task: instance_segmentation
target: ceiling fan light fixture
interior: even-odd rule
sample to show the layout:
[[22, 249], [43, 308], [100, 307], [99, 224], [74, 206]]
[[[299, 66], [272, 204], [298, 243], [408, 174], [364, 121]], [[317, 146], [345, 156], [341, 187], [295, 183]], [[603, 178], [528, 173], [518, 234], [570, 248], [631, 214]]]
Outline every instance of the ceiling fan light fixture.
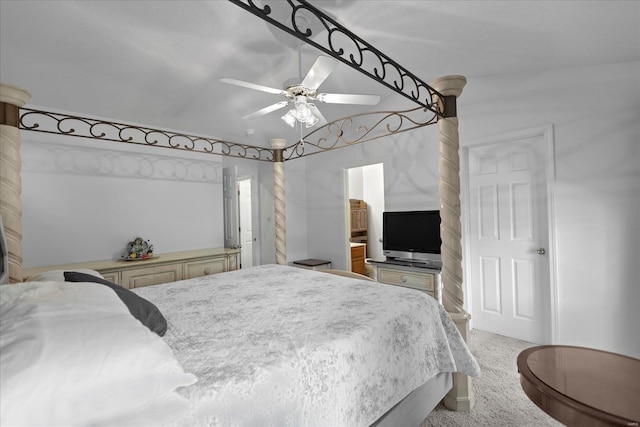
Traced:
[[295, 125], [297, 118], [295, 114], [295, 110], [291, 109], [283, 116], [281, 118], [285, 123], [291, 127], [295, 127]]
[[307, 108], [307, 111], [309, 111], [309, 115], [307, 119], [304, 122], [306, 126], [306, 128], [309, 128], [313, 126], [319, 122], [319, 118], [315, 116], [312, 112], [312, 111]]
[[311, 105], [313, 108], [313, 104], [308, 104], [306, 96], [296, 96], [296, 99], [294, 103], [294, 108], [288, 111], [281, 119], [290, 126], [295, 127], [296, 120], [297, 121], [305, 124], [306, 128], [312, 127], [319, 122], [319, 117], [316, 116], [310, 107]]
[[295, 115], [299, 122], [306, 122], [315, 117], [309, 108], [306, 103], [302, 104], [296, 103], [295, 110]]

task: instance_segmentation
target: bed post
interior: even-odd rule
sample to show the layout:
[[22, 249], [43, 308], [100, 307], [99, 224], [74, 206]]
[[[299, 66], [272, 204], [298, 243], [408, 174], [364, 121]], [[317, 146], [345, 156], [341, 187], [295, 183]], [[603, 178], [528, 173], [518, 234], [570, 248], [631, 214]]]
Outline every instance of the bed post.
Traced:
[[22, 230], [21, 215], [22, 211], [21, 198], [21, 157], [20, 153], [21, 141], [21, 135], [18, 127], [19, 123], [20, 109], [31, 97], [27, 91], [11, 85], [0, 84], [0, 213], [4, 224], [9, 256], [9, 283], [17, 283], [23, 281], [22, 264]]
[[[431, 83], [431, 86], [443, 95], [444, 99], [439, 99], [439, 104], [445, 115], [438, 120], [439, 133], [440, 208], [441, 216], [443, 304], [445, 308], [455, 323], [466, 342], [468, 337], [470, 315], [463, 308], [464, 303], [462, 265], [460, 189], [460, 165], [458, 123], [456, 102], [466, 83], [466, 77], [453, 75], [443, 77]], [[454, 373], [453, 387], [444, 400], [445, 406], [456, 411], [470, 411], [475, 403], [472, 387], [471, 378], [461, 373]]]
[[273, 166], [274, 164], [274, 195], [275, 241], [276, 263], [282, 265], [286, 265], [286, 228], [285, 205], [284, 168], [283, 150], [286, 146], [287, 141], [284, 139], [271, 139], [270, 143], [274, 153]]

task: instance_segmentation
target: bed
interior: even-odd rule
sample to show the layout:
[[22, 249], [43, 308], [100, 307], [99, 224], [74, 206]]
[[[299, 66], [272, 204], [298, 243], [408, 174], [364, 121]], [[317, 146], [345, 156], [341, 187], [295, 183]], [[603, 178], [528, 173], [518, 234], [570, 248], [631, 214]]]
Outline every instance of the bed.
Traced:
[[[409, 111], [417, 112], [421, 118], [416, 120], [405, 112], [383, 112], [382, 119], [376, 113], [361, 115], [366, 123], [360, 122], [357, 114], [322, 126], [323, 132], [312, 132], [287, 148], [284, 140], [272, 139], [270, 149], [194, 135], [83, 117], [23, 108], [32, 95], [23, 89], [5, 84], [0, 84], [0, 107], [5, 113], [0, 116], [0, 137], [5, 148], [0, 154], [3, 167], [0, 207], [9, 242], [9, 279], [12, 284], [22, 282], [22, 252], [20, 131], [42, 132], [86, 139], [93, 139], [199, 153], [231, 156], [273, 163], [274, 181], [273, 196], [276, 264], [287, 265], [286, 240], [286, 209], [284, 193], [284, 163], [311, 154], [319, 153], [395, 134], [428, 125], [437, 124], [439, 129], [440, 208], [441, 212], [443, 307], [450, 316], [447, 325], [452, 319], [463, 338], [467, 337], [470, 317], [464, 306], [460, 217], [459, 144], [456, 100], [461, 94], [467, 80], [460, 75], [444, 76], [428, 84], [410, 72], [305, 0], [281, 2], [271, 1], [272, 6], [285, 6], [291, 9], [281, 21], [268, 5], [261, 6], [252, 1], [230, 0], [247, 11], [348, 65], [418, 104], [418, 108]], [[451, 392], [444, 401], [448, 408], [463, 411], [470, 411], [474, 404], [470, 378], [465, 371], [457, 367]], [[451, 375], [441, 374], [410, 394], [392, 413], [408, 413], [407, 405], [423, 409], [431, 405], [433, 399], [421, 401], [435, 383], [440, 391], [451, 387]], [[326, 29], [319, 38], [309, 29], [293, 25], [296, 14], [306, 11]], [[344, 36], [353, 45], [351, 49], [335, 49], [333, 34]], [[386, 419], [391, 425], [397, 421], [389, 415]], [[353, 56], [354, 48], [360, 55]], [[373, 288], [381, 285], [369, 284]]]
[[[132, 290], [135, 294], [157, 308], [166, 320], [166, 332], [162, 338], [133, 318], [137, 333], [156, 346], [165, 345], [176, 358], [166, 374], [171, 380], [161, 388], [155, 383], [149, 385], [158, 397], [120, 413], [110, 411], [103, 419], [87, 418], [84, 424], [113, 425], [114, 421], [149, 420], [175, 426], [220, 425], [265, 425], [284, 426], [325, 425], [340, 426], [395, 425], [407, 415], [414, 417], [412, 424], [418, 424], [451, 387], [451, 372], [459, 372], [478, 377], [479, 368], [449, 316], [437, 301], [418, 291], [281, 265], [266, 265], [253, 268]], [[108, 287], [93, 283], [46, 281], [2, 286], [2, 319], [33, 305], [33, 299], [15, 297], [21, 290], [56, 289], [52, 297], [63, 295], [62, 288], [69, 287], [74, 295], [80, 290], [103, 293], [78, 298], [81, 306], [91, 299], [111, 302], [122, 312], [123, 306]], [[19, 404], [25, 410], [16, 414], [14, 395], [27, 387], [30, 381], [42, 382], [24, 369], [2, 381], [2, 417], [30, 415], [28, 400]], [[115, 354], [125, 363], [142, 364], [144, 378], [165, 376], [143, 360], [145, 356], [133, 347], [124, 356]], [[103, 327], [86, 309], [81, 323], [76, 312], [73, 326], [95, 331]], [[86, 350], [88, 342], [74, 342], [72, 335], [63, 351], [82, 359], [82, 351], [71, 351], [69, 345], [78, 345]], [[31, 386], [34, 404], [47, 406], [35, 391], [41, 384]], [[139, 372], [126, 372], [127, 382], [135, 384]], [[55, 413], [70, 402], [56, 398]], [[7, 331], [3, 331], [3, 358], [12, 353], [6, 351]], [[99, 365], [111, 363], [98, 352]], [[103, 341], [99, 335], [89, 333], [90, 340]], [[146, 396], [141, 385], [135, 398]], [[34, 340], [22, 340], [22, 347], [32, 345]], [[78, 335], [86, 338], [87, 331], [80, 331]], [[417, 406], [409, 411], [403, 405]]]

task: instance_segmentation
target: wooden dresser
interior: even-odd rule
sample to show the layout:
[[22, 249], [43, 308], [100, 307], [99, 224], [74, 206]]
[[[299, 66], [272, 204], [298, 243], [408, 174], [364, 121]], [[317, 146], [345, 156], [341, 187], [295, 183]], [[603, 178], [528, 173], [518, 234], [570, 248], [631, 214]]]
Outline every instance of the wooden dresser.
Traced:
[[49, 266], [23, 269], [24, 282], [31, 277], [49, 270], [59, 270], [90, 269], [98, 271], [105, 279], [129, 289], [132, 288], [146, 286], [199, 277], [238, 269], [239, 264], [238, 259], [240, 249], [215, 248], [159, 254], [149, 259], [137, 261], [111, 260]]
[[360, 274], [365, 275], [366, 244], [362, 243], [351, 243], [351, 271]]
[[350, 199], [350, 220], [349, 224], [350, 228], [350, 241], [356, 243], [368, 243], [368, 212], [367, 203], [362, 200], [356, 199]]

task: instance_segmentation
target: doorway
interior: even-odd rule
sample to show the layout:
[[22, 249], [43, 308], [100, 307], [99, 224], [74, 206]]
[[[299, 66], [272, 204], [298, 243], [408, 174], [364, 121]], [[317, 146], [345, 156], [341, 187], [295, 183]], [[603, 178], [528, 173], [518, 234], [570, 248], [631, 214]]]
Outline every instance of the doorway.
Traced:
[[554, 164], [552, 128], [550, 126], [493, 138], [481, 143], [463, 148], [466, 190], [463, 194], [466, 244], [466, 293], [470, 298], [470, 310], [475, 328], [535, 343], [544, 344], [554, 342], [557, 313], [556, 301], [553, 198]]
[[254, 265], [253, 249], [254, 243], [252, 220], [252, 183], [250, 178], [243, 178], [238, 180], [239, 229], [241, 250], [241, 268], [248, 268]]
[[253, 184], [255, 178], [251, 175], [238, 176], [237, 166], [223, 167], [223, 200], [224, 222], [224, 242], [225, 248], [240, 249], [240, 257], [239, 268], [247, 268], [260, 264], [260, 255], [256, 253], [257, 247], [255, 234], [259, 234], [259, 215], [253, 208], [258, 206], [257, 190]]
[[[382, 213], [385, 207], [384, 190], [384, 172], [383, 163], [346, 169], [347, 187], [346, 213], [348, 226], [346, 240], [350, 247], [348, 251], [349, 257], [347, 265], [352, 266], [352, 271], [361, 272], [364, 266], [354, 266], [355, 259], [360, 257], [360, 252], [363, 248], [357, 246], [363, 243], [366, 245], [363, 252], [365, 258], [383, 259], [382, 244]], [[355, 256], [351, 256], [352, 252]]]

